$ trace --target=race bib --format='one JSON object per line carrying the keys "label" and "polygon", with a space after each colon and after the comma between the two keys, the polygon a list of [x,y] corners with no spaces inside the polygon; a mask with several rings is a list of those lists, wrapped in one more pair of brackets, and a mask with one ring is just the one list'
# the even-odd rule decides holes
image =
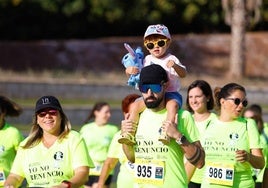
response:
{"label": "race bib", "polygon": [[2,187],[3,186],[6,179],[5,176],[3,168],[0,168],[0,187]]}
{"label": "race bib", "polygon": [[97,176],[101,174],[101,170],[102,170],[103,163],[94,162],[95,167],[91,169],[90,170],[90,175],[97,175]]}
{"label": "race bib", "polygon": [[211,162],[207,162],[206,173],[206,177],[211,184],[215,184],[232,186],[233,185],[234,175],[234,166],[231,164],[215,163]]}
{"label": "race bib", "polygon": [[165,169],[164,168],[165,164],[163,161],[155,160],[148,160],[136,159],[135,164],[134,178],[136,183],[145,184],[151,184],[160,186],[163,185],[164,177],[164,173]]}

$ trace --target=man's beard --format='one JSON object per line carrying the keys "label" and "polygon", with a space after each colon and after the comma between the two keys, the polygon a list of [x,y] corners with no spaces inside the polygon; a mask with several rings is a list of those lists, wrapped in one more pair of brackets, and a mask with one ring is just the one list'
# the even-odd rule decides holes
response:
{"label": "man's beard", "polygon": [[[150,109],[157,108],[159,106],[163,99],[163,97],[157,98],[156,98],[152,96],[148,98],[147,98],[144,100],[146,107]],[[149,100],[151,101],[148,101]]]}

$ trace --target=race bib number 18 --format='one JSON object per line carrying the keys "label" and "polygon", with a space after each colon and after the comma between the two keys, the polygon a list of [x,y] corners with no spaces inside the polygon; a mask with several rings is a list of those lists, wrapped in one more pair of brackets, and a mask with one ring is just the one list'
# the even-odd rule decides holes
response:
{"label": "race bib number 18", "polygon": [[139,160],[137,159],[135,163],[135,182],[143,184],[164,185],[163,184],[164,176],[164,162],[162,161],[155,161]]}
{"label": "race bib number 18", "polygon": [[232,186],[233,185],[234,173],[234,166],[230,164],[215,163],[207,162],[206,174],[206,178],[208,179],[211,184],[215,184]]}

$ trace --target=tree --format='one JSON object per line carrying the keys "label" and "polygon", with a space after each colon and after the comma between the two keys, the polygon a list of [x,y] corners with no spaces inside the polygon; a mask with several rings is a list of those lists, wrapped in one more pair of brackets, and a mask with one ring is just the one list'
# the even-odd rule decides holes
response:
{"label": "tree", "polygon": [[247,27],[251,27],[257,23],[260,19],[260,8],[262,5],[262,0],[222,0],[222,6],[225,12],[225,23],[231,26],[231,35],[230,58],[230,76],[237,78],[242,78],[244,75],[244,67],[246,58],[245,57],[245,53],[246,49],[245,42],[246,31]]}

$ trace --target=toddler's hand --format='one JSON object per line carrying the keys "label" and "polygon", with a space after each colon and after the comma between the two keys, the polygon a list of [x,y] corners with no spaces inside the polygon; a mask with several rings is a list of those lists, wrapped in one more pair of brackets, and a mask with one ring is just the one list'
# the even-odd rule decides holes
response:
{"label": "toddler's hand", "polygon": [[139,73],[139,69],[138,68],[134,66],[129,66],[131,67],[127,67],[125,70],[126,74],[130,75],[134,75]]}
{"label": "toddler's hand", "polygon": [[172,60],[169,60],[166,65],[169,69],[170,68],[174,66],[175,64],[176,63]]}

